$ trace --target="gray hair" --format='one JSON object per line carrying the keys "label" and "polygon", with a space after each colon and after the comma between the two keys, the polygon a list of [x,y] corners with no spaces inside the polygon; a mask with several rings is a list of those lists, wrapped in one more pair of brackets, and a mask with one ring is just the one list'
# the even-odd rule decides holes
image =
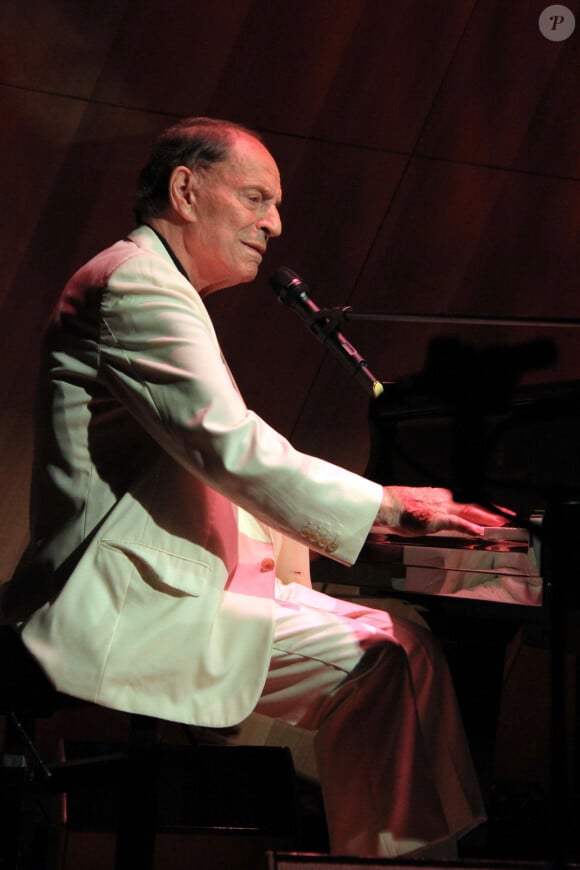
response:
{"label": "gray hair", "polygon": [[163,132],[157,140],[148,163],[142,170],[139,177],[136,202],[134,212],[138,225],[150,218],[164,215],[169,205],[168,187],[171,174],[177,166],[184,165],[191,169],[195,167],[206,168],[217,162],[225,160],[228,156],[236,134],[242,133],[261,141],[260,134],[233,122],[205,117],[191,117],[183,119]]}

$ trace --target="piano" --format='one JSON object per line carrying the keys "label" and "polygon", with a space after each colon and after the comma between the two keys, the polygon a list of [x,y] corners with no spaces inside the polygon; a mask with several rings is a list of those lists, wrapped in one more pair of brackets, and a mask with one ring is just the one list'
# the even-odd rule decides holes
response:
{"label": "piano", "polygon": [[[515,522],[501,528],[487,528],[482,540],[445,532],[418,538],[399,537],[379,531],[370,535],[355,566],[348,568],[321,557],[312,562],[312,578],[317,585],[344,588],[346,597],[373,599],[399,598],[416,606],[444,644],[456,685],[457,694],[485,795],[492,781],[506,647],[518,632],[549,648],[560,630],[562,613],[580,603],[580,395],[580,381],[519,386],[498,403],[470,404],[468,416],[457,425],[456,408],[429,394],[401,391],[397,385],[386,384],[383,396],[371,402],[369,414],[370,450],[366,476],[382,484],[442,485],[475,497],[516,510]],[[554,659],[556,673],[563,663],[561,649]],[[457,440],[468,438],[467,451]]]}
{"label": "piano", "polygon": [[[387,383],[383,395],[371,403],[369,411],[370,452],[365,475],[382,484],[445,486],[467,494],[470,500],[506,506],[517,513],[512,523],[504,527],[486,529],[482,540],[447,532],[416,539],[372,532],[354,568],[343,568],[325,559],[313,561],[313,576],[317,581],[353,585],[370,592],[389,594],[431,608],[518,621],[543,619],[535,613],[553,601],[552,575],[555,569],[552,553],[558,548],[558,564],[563,563],[568,577],[564,577],[567,603],[578,604],[580,583],[567,582],[580,568],[580,554],[575,540],[580,528],[580,380],[562,383],[519,386],[499,407],[485,408],[468,422],[474,433],[462,428],[460,433],[469,441],[456,456],[458,434],[453,411],[429,395],[401,392]],[[465,465],[469,465],[467,483],[462,474]]]}

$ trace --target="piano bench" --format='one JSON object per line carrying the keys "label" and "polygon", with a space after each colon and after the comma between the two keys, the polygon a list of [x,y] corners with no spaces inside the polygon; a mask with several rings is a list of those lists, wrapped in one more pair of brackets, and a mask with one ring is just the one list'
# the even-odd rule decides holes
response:
{"label": "piano bench", "polygon": [[[70,759],[60,762],[45,761],[34,742],[35,722],[75,708],[94,706],[56,691],[22,642],[17,630],[0,626],[0,717],[4,717],[4,736],[0,765],[0,813],[4,829],[0,866],[16,870],[36,870],[40,866],[51,866],[59,847],[55,839],[77,831],[111,831],[115,834],[114,870],[153,870],[155,859],[157,832],[196,835],[198,844],[211,841],[215,852],[215,837],[233,840],[243,838],[260,856],[270,849],[295,848],[298,844],[298,818],[295,775],[290,751],[281,747],[205,745],[196,742],[193,729],[183,726],[189,742],[164,746],[158,739],[160,720],[135,714],[117,714],[129,719],[129,737],[123,745],[69,743]],[[56,805],[66,806],[66,818],[46,820]],[[209,870],[211,855],[202,865]],[[191,843],[192,866],[196,845]]]}

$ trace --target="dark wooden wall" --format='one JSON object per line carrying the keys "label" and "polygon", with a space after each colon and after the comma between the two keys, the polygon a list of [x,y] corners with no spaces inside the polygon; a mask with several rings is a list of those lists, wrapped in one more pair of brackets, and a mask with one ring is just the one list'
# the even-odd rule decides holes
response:
{"label": "dark wooden wall", "polygon": [[[210,302],[225,351],[249,404],[304,449],[359,470],[367,463],[366,397],[346,372],[275,299],[267,279],[280,263],[302,274],[320,306],[350,305],[361,311],[551,317],[579,317],[580,213],[580,0],[567,0],[579,23],[575,32],[563,42],[545,39],[538,26],[543,0],[299,0],[264,2],[253,0],[50,0],[5,0],[0,11],[0,136],[2,207],[0,214],[0,356],[0,520],[1,578],[7,577],[26,541],[26,511],[31,439],[31,405],[40,336],[46,318],[65,279],[84,259],[132,228],[132,201],[136,175],[157,132],[180,115],[205,114],[230,118],[261,130],[282,167],[285,235],[272,245],[256,283],[218,293]],[[478,347],[552,336],[558,347],[557,363],[532,375],[540,382],[579,377],[577,330],[359,323],[345,330],[381,379],[393,379],[420,370],[432,335],[456,335]]]}

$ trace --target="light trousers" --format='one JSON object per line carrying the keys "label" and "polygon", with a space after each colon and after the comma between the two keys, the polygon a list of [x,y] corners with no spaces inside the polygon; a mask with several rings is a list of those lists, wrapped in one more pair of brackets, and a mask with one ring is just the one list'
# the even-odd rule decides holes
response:
{"label": "light trousers", "polygon": [[427,628],[385,612],[339,600],[296,583],[277,584],[277,617],[270,672],[256,712],[315,731],[314,745],[332,852],[344,855],[398,857],[460,836],[485,819],[483,804],[444,655]]}

